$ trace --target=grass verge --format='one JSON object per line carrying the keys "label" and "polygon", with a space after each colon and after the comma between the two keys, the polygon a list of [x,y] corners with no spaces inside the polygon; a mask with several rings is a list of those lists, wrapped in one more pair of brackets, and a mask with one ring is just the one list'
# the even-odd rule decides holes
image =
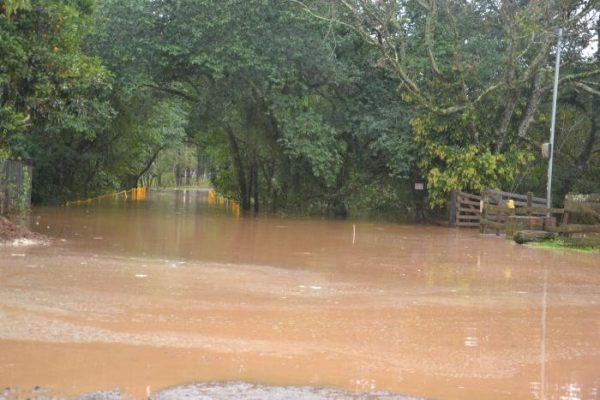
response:
{"label": "grass verge", "polygon": [[585,241],[574,239],[569,239],[560,238],[552,240],[546,240],[534,243],[528,244],[533,247],[540,248],[559,250],[563,250],[565,249],[585,253],[596,253],[600,254],[600,243],[593,243]]}

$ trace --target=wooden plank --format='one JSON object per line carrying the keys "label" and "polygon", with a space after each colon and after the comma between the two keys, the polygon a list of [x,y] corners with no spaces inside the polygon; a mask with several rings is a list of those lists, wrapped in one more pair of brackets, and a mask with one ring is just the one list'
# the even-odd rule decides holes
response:
{"label": "wooden plank", "polygon": [[458,221],[473,220],[480,220],[481,217],[478,215],[461,215],[458,217]]}
{"label": "wooden plank", "polygon": [[489,204],[485,206],[489,213],[496,213],[504,215],[510,215],[514,214],[519,215],[527,215],[528,213],[549,214],[564,214],[565,210],[558,208],[532,207],[518,207],[513,209],[506,207]]}
{"label": "wooden plank", "polygon": [[460,215],[457,220],[478,220],[482,217],[479,215]]}
{"label": "wooden plank", "polygon": [[[526,202],[527,202],[529,196],[525,195],[516,193],[507,192],[499,190],[493,190],[489,189],[490,193],[498,196],[504,198],[504,197],[509,198],[515,200],[515,199],[522,200]],[[535,202],[546,204],[546,199],[538,197],[533,197],[532,195],[531,199],[533,203],[537,203]]]}
{"label": "wooden plank", "polygon": [[460,207],[459,206],[458,211],[463,212],[467,212],[480,214],[480,210],[479,207],[476,208]]}
{"label": "wooden plank", "polygon": [[481,196],[464,192],[459,192],[456,194],[460,197],[462,197],[473,201],[477,201],[481,200]]}
{"label": "wooden plank", "polygon": [[478,222],[459,222],[458,221],[457,226],[462,227],[471,227],[475,228],[476,227],[480,227],[480,223]]}
{"label": "wooden plank", "polygon": [[484,207],[489,213],[508,214],[513,214],[515,210],[516,209],[509,208],[505,206],[501,206],[495,205],[486,204]]}
{"label": "wooden plank", "polygon": [[515,207],[527,207],[527,202],[525,201],[513,200]]}
{"label": "wooden plank", "polygon": [[479,223],[480,219],[461,219],[457,222],[464,223]]}
{"label": "wooden plank", "polygon": [[496,195],[497,197],[501,197],[501,198],[505,197],[514,199],[518,199],[522,200],[527,201],[527,195],[523,195],[515,193],[506,192],[499,190],[492,190],[491,193]]}
{"label": "wooden plank", "polygon": [[463,205],[471,205],[476,207],[479,208],[480,204],[479,200],[478,202],[472,201],[461,199],[459,199],[458,202],[458,204]]}
{"label": "wooden plank", "polygon": [[480,223],[482,226],[486,226],[494,229],[503,230],[505,229],[505,224],[485,219],[481,219],[480,222]]}
{"label": "wooden plank", "polygon": [[[528,207],[528,205],[527,201],[516,200],[512,199],[502,200],[502,204],[497,204],[500,205],[504,205],[506,204],[508,200],[513,200],[514,205],[517,207]],[[533,203],[533,207],[545,207],[546,205],[546,203],[545,202],[541,204],[534,202]]]}
{"label": "wooden plank", "polygon": [[589,214],[593,216],[600,221],[600,203],[586,202],[578,202],[570,200],[565,201],[565,211],[572,213],[576,213]]}
{"label": "wooden plank", "polygon": [[543,214],[564,214],[565,210],[560,208],[556,208],[536,207],[528,207],[521,209],[517,209],[517,213],[522,212],[527,212]]}

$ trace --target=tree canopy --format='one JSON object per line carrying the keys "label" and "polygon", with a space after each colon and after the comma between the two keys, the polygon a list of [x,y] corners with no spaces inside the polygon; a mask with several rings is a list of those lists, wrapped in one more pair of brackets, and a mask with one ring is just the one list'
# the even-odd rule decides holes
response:
{"label": "tree canopy", "polygon": [[533,2],[516,0],[451,1],[447,0],[222,0],[135,0],[1,1],[0,24],[0,152],[32,161],[37,172],[34,195],[41,201],[68,198],[161,180],[156,171],[199,171],[199,159],[218,191],[239,201],[243,209],[323,211],[344,215],[348,209],[400,209],[411,206],[411,183],[418,178],[427,178],[431,206],[443,205],[450,189],[477,191],[487,187],[544,191],[544,161],[539,156],[539,145],[547,138],[557,28],[565,29],[557,147],[557,190],[599,190],[600,147],[598,136],[599,57],[591,50],[598,39],[599,2],[595,0]]}

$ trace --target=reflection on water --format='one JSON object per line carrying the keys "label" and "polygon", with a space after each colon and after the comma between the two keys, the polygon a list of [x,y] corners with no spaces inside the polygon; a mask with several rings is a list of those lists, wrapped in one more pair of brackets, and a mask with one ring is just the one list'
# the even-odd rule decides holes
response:
{"label": "reflection on water", "polygon": [[38,385],[73,394],[118,386],[142,398],[149,386],[154,391],[180,383],[210,381],[249,381],[263,384],[336,387],[355,392],[379,390],[440,399],[598,399],[600,354],[600,262],[598,256],[531,249],[473,231],[357,221],[237,215],[230,204],[211,200],[207,191],[154,191],[143,201],[118,200],[66,208],[41,208],[34,211],[31,227],[53,237],[53,246],[15,249],[0,246],[0,385],[29,388]]}

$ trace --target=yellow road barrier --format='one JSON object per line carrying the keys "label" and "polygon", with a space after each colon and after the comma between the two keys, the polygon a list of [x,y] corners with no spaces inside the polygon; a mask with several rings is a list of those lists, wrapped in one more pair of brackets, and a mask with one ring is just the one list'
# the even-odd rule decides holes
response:
{"label": "yellow road barrier", "polygon": [[214,190],[208,190],[208,205],[225,205],[231,214],[239,218],[240,212],[240,206],[238,202],[234,200],[218,195]]}
{"label": "yellow road barrier", "polygon": [[82,200],[71,201],[67,201],[65,204],[66,207],[73,205],[89,204],[95,201],[99,201],[103,199],[113,198],[114,199],[121,197],[127,200],[131,196],[132,201],[136,201],[145,200],[147,193],[147,187],[136,187],[131,189],[95,197]]}

